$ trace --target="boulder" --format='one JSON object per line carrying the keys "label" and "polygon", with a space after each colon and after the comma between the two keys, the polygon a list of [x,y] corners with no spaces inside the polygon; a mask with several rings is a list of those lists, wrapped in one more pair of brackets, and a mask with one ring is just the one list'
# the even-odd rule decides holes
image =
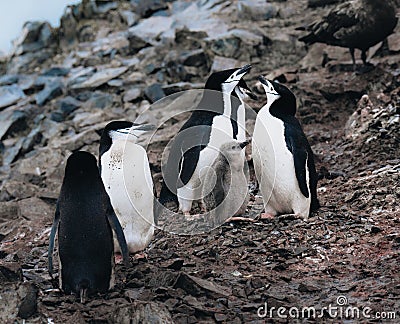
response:
{"label": "boulder", "polygon": [[262,21],[270,19],[276,17],[278,12],[278,9],[275,5],[271,4],[264,0],[238,0],[238,17],[241,21],[244,19],[252,21]]}
{"label": "boulder", "polygon": [[119,76],[125,72],[126,72],[128,68],[126,67],[120,67],[116,68],[104,68],[100,70],[93,74],[93,75],[83,82],[78,84],[74,84],[71,88],[75,89],[90,88],[94,88],[98,87]]}
{"label": "boulder", "polygon": [[25,95],[21,88],[17,85],[13,84],[13,85],[0,86],[0,109],[7,107],[14,104],[20,100],[21,99],[25,98]]}
{"label": "boulder", "polygon": [[13,51],[14,55],[20,55],[27,52],[34,52],[49,46],[53,40],[52,29],[49,23],[45,22],[34,21],[32,22],[26,22],[23,27],[22,33],[14,42],[14,49]]}
{"label": "boulder", "polygon": [[27,125],[26,123],[27,117],[27,113],[23,110],[19,108],[14,107],[10,107],[0,113],[0,140],[4,139],[9,135],[16,132],[26,129]]}

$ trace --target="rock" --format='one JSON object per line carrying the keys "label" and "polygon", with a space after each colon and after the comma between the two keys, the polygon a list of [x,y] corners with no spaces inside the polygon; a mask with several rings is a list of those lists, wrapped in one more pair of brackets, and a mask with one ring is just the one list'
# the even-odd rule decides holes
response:
{"label": "rock", "polygon": [[27,319],[36,313],[37,309],[37,303],[38,289],[35,285],[28,283],[26,283],[26,294],[23,298],[18,311],[18,317],[22,318],[23,319]]}
{"label": "rock", "polygon": [[171,17],[160,17],[154,16],[147,19],[142,20],[136,25],[130,28],[129,29],[129,34],[137,37],[155,46],[158,42],[157,38],[166,31],[170,30],[175,20]]}
{"label": "rock", "polygon": [[93,74],[90,78],[83,82],[79,84],[74,84],[71,88],[75,89],[90,88],[94,88],[98,87],[103,84],[108,82],[108,81],[117,77],[126,72],[128,68],[126,67],[120,67],[116,68],[104,68],[97,72]]}
{"label": "rock", "polygon": [[56,105],[61,112],[66,115],[68,115],[77,109],[82,105],[82,102],[78,100],[73,97],[69,96],[67,96],[57,101]]}
{"label": "rock", "polygon": [[151,103],[153,103],[165,97],[165,93],[164,92],[161,85],[159,83],[155,83],[145,89],[144,92],[145,95]]}
{"label": "rock", "polygon": [[10,180],[5,182],[1,188],[0,195],[2,200],[23,199],[28,198],[33,196],[37,193],[39,188],[36,186],[29,183],[24,182],[20,181]]}
{"label": "rock", "polygon": [[151,44],[137,35],[132,33],[129,33],[128,39],[129,41],[129,50],[130,54],[135,54],[141,50],[142,49],[151,46]]}
{"label": "rock", "polygon": [[59,96],[63,94],[63,91],[64,85],[62,81],[57,79],[51,82],[47,82],[45,88],[35,95],[36,102],[39,106],[43,106],[46,102]]}
{"label": "rock", "polygon": [[171,323],[175,323],[172,318],[168,310],[164,305],[153,302],[146,302],[134,301],[132,304],[120,306],[113,312],[109,313],[109,321],[113,322],[138,324],[143,323],[155,323],[159,324],[163,323],[167,324]]}
{"label": "rock", "polygon": [[197,84],[186,82],[177,82],[179,83],[175,83],[162,86],[162,88],[167,96],[174,93],[187,90],[196,89],[202,89],[204,88],[204,84],[202,83],[195,83]]}
{"label": "rock", "polygon": [[1,265],[0,266],[0,283],[11,282],[18,282],[23,280],[23,276],[21,266],[19,263],[13,262],[8,262]]}
{"label": "rock", "polygon": [[133,88],[125,92],[123,99],[124,102],[131,102],[137,99],[141,96],[142,91],[140,89],[136,88]]}
{"label": "rock", "polygon": [[233,29],[228,32],[220,34],[218,37],[210,37],[206,39],[207,43],[209,44],[210,48],[216,55],[238,59],[239,58],[246,62],[250,61],[252,56],[258,56],[257,48],[263,44],[263,37],[242,29]]}
{"label": "rock", "polygon": [[187,52],[183,52],[181,55],[180,59],[183,65],[188,66],[200,67],[201,66],[207,66],[207,57],[203,50],[201,49],[197,49],[199,50],[195,50]]}
{"label": "rock", "polygon": [[55,77],[64,76],[68,75],[68,74],[70,70],[69,68],[61,67],[54,67],[47,69],[40,75],[44,76],[48,76]]}
{"label": "rock", "polygon": [[238,0],[238,16],[240,20],[245,19],[253,21],[264,21],[273,18],[277,15],[278,11],[277,7],[274,5],[262,0]]}
{"label": "rock", "polygon": [[109,12],[111,10],[117,9],[118,7],[118,3],[116,2],[97,2],[95,12],[99,14],[105,14]]}
{"label": "rock", "polygon": [[190,31],[188,28],[184,27],[184,28],[176,30],[175,35],[175,43],[186,49],[202,48],[201,47],[202,41],[207,37],[208,37],[207,33],[202,31]]}
{"label": "rock", "polygon": [[40,220],[45,219],[48,221],[52,220],[54,213],[53,207],[51,207],[41,199],[34,197],[23,199],[18,201],[18,204],[21,216],[30,221],[37,224]]}
{"label": "rock", "polygon": [[344,2],[344,0],[308,0],[308,7],[310,8],[314,8],[322,6],[334,4],[342,2]]}
{"label": "rock", "polygon": [[22,55],[17,56],[13,56],[7,64],[7,70],[6,68],[7,73],[11,74],[24,73],[26,72],[30,74],[33,68],[38,66],[54,55],[53,49],[43,48],[42,50],[35,52],[29,52]]}
{"label": "rock", "polygon": [[49,23],[45,22],[33,21],[35,22],[27,22],[24,24],[22,32],[18,39],[14,41],[14,55],[19,55],[23,54],[27,52],[34,52],[49,46],[52,41],[52,29]]}
{"label": "rock", "polygon": [[144,1],[136,0],[135,12],[141,16],[143,18],[147,18],[154,14],[156,12],[162,10],[167,9],[167,1],[163,0],[152,0]]}
{"label": "rock", "polygon": [[214,58],[210,73],[211,72],[214,72],[229,69],[239,67],[245,65],[240,62],[240,61],[230,58],[219,56],[215,55]]}
{"label": "rock", "polygon": [[17,85],[13,84],[13,85],[0,86],[0,109],[11,105],[26,97],[24,93],[21,88]]}
{"label": "rock", "polygon": [[68,46],[74,43],[77,39],[78,27],[78,23],[73,13],[73,6],[68,6],[60,20],[59,36],[60,40],[60,44],[63,46]]}
{"label": "rock", "polygon": [[394,33],[389,36],[388,36],[387,40],[388,44],[388,47],[391,52],[399,52],[400,50],[400,35],[397,31],[397,33]]}
{"label": "rock", "polygon": [[21,138],[17,139],[12,139],[12,145],[8,145],[6,146],[6,150],[3,157],[3,165],[9,165],[14,162],[20,153],[21,150],[23,145],[24,139],[22,136]]}
{"label": "rock", "polygon": [[130,27],[134,25],[139,19],[138,15],[137,15],[131,11],[127,10],[124,10],[120,12],[120,14],[125,23]]}
{"label": "rock", "polygon": [[0,86],[9,85],[11,85],[15,83],[18,83],[19,79],[19,76],[17,75],[12,74],[12,75],[7,74],[0,77]]}
{"label": "rock", "polygon": [[95,68],[91,67],[84,68],[80,67],[79,68],[73,69],[72,69],[70,73],[70,77],[68,80],[68,85],[71,86],[78,84],[83,82],[93,75],[95,72]]}
{"label": "rock", "polygon": [[185,290],[185,291],[193,296],[196,296],[200,294],[205,291],[208,294],[214,297],[228,297],[232,295],[232,291],[230,288],[221,286],[214,283],[210,281],[195,277],[182,272],[179,276],[175,284],[175,288],[181,288]]}
{"label": "rock", "polygon": [[89,108],[89,109],[96,108],[104,109],[109,107],[112,106],[114,100],[113,95],[99,91],[95,91],[97,92],[92,93],[90,99],[89,98],[85,104],[85,106]]}
{"label": "rock", "polygon": [[1,140],[12,134],[20,131],[26,129],[27,125],[26,123],[27,115],[25,111],[18,109],[14,107],[11,107],[1,112],[0,113],[0,140]]}

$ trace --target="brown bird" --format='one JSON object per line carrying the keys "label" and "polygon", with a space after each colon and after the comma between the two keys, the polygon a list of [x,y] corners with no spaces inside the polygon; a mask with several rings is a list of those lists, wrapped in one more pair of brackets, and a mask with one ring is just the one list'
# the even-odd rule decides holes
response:
{"label": "brown bird", "polygon": [[396,16],[396,9],[392,0],[351,0],[341,4],[332,9],[326,16],[306,27],[301,27],[297,30],[305,30],[311,33],[298,39],[308,45],[318,42],[330,45],[349,48],[353,63],[355,68],[355,61],[354,50],[356,48],[361,50],[361,59],[366,66],[366,50],[382,41],[393,32],[398,20]]}

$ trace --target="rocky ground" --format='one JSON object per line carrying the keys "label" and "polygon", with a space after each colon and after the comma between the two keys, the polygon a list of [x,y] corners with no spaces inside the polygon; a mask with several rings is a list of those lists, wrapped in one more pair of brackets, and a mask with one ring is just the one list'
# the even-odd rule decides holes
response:
{"label": "rocky ground", "polygon": [[[12,54],[0,60],[0,185],[0,323],[13,323],[27,317],[29,323],[53,323],[174,322],[178,323],[213,322],[243,323],[272,322],[268,315],[261,319],[266,302],[268,311],[273,307],[315,307],[325,322],[345,321],[321,308],[331,306],[371,307],[371,318],[359,317],[362,322],[375,322],[376,312],[393,312],[400,319],[400,206],[399,108],[400,104],[400,32],[396,31],[387,41],[370,50],[369,57],[375,68],[364,74],[353,72],[348,50],[317,44],[307,48],[297,40],[300,32],[294,29],[310,22],[331,8],[339,0],[209,1],[162,0],[146,1],[85,1],[67,9],[57,30],[45,23],[27,23]],[[47,272],[47,249],[49,233],[67,156],[75,149],[87,150],[97,155],[100,131],[108,121],[116,119],[147,121],[159,125],[159,130],[148,144],[147,149],[157,191],[160,187],[162,150],[186,116],[182,115],[169,118],[172,109],[167,97],[165,107],[151,103],[179,91],[202,88],[209,72],[242,65],[249,62],[254,66],[246,81],[257,92],[257,76],[261,74],[287,84],[298,97],[298,114],[314,151],[319,175],[319,196],[322,208],[306,222],[287,216],[253,222],[227,223],[209,233],[189,236],[178,236],[159,230],[146,252],[148,258],[134,259],[130,268],[117,266],[117,286],[109,293],[81,305],[74,296],[64,296],[57,289],[57,278],[51,279]],[[262,208],[253,177],[250,186],[252,195],[247,214],[259,213]],[[248,102],[256,111],[264,103],[261,95],[259,101]],[[329,64],[320,67],[325,52]],[[275,311],[273,321],[289,321],[279,317]]]}

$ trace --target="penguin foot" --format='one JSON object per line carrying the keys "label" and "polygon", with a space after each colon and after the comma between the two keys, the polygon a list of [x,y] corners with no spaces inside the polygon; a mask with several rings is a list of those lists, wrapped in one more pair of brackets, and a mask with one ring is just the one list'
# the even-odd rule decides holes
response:
{"label": "penguin foot", "polygon": [[264,219],[274,219],[275,217],[276,216],[270,213],[264,213],[266,212],[262,213],[261,212],[259,219],[263,220]]}
{"label": "penguin foot", "polygon": [[188,221],[200,219],[203,216],[200,214],[195,214],[191,215],[188,211],[187,215],[186,213],[184,213],[186,220],[190,220]]}
{"label": "penguin foot", "polygon": [[123,262],[123,258],[122,254],[118,253],[115,253],[114,257],[115,263],[116,264],[122,264]]}
{"label": "penguin foot", "polygon": [[142,252],[140,253],[138,253],[133,256],[133,259],[136,260],[147,260],[148,257],[146,253]]}

